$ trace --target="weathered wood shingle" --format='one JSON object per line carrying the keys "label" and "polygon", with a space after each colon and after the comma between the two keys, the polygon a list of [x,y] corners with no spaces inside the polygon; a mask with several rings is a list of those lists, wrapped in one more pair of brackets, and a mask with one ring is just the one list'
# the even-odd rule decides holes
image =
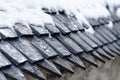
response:
{"label": "weathered wood shingle", "polygon": [[26,58],[27,58],[30,63],[34,63],[35,62],[43,59],[43,56],[32,46],[28,40],[25,40],[24,38],[22,39],[17,40],[19,41],[15,41],[11,42],[13,46],[14,45]]}
{"label": "weathered wood shingle", "polygon": [[31,24],[28,26],[23,25],[19,23],[16,23],[13,27],[13,29],[6,27],[1,27],[0,30],[0,68],[1,70],[0,75],[0,79],[2,80],[6,80],[6,77],[10,77],[17,80],[26,80],[26,79],[23,73],[24,72],[40,80],[46,80],[46,77],[49,76],[53,75],[58,77],[62,76],[62,73],[66,74],[66,71],[73,73],[75,72],[73,65],[80,68],[85,69],[87,68],[86,63],[87,63],[96,67],[100,67],[96,60],[98,60],[104,63],[107,61],[105,59],[110,60],[117,56],[120,56],[120,39],[119,41],[120,35],[120,26],[119,28],[120,22],[116,22],[115,20],[114,25],[116,27],[110,28],[106,25],[108,23],[108,19],[103,18],[99,18],[99,20],[90,19],[87,19],[91,26],[93,26],[94,31],[94,35],[84,30],[89,27],[87,24],[83,23],[80,24],[74,16],[69,16],[69,17],[63,13],[57,14],[59,15],[49,13],[52,17],[54,24],[46,23],[43,25],[37,25]]}
{"label": "weathered wood shingle", "polygon": [[23,63],[28,60],[17,50],[14,46],[7,42],[1,42],[0,45],[0,49],[3,54],[11,61],[14,63],[12,64],[20,65],[18,64]]}

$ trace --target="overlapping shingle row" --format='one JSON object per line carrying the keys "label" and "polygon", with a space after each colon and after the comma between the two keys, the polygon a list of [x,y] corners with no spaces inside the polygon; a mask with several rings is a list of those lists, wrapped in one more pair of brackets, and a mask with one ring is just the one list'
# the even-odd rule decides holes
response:
{"label": "overlapping shingle row", "polygon": [[112,57],[120,56],[120,43],[119,39],[120,31],[119,33],[120,27],[119,28],[120,23],[118,18],[116,21],[113,17],[114,24],[114,28],[110,28],[106,27],[107,21],[104,21],[104,18],[102,22],[98,21],[97,23],[92,23],[92,21],[90,21],[92,26],[94,27],[95,32],[96,33],[92,34],[88,32],[85,32],[86,25],[83,26],[77,22],[77,20],[73,17],[68,18],[67,16],[62,13],[58,15],[54,14],[51,15],[55,24],[55,25],[50,24],[46,23],[45,26],[42,26],[30,25],[30,28],[18,23],[14,26],[14,30],[13,30],[8,27],[1,27],[0,30],[0,80],[6,80],[5,76],[10,77],[14,79],[21,80],[26,80],[25,75],[24,77],[23,72],[25,72],[31,75],[36,78],[40,79],[41,80],[46,80],[46,78],[44,74],[38,69],[41,68],[57,76],[62,76],[62,72],[60,70],[56,65],[71,73],[74,73],[74,71],[69,63],[70,62],[83,69],[87,69],[83,61],[84,60],[92,65],[96,67],[99,67],[96,61],[96,59],[102,61],[100,62],[105,62],[105,58],[109,60],[114,58]]}

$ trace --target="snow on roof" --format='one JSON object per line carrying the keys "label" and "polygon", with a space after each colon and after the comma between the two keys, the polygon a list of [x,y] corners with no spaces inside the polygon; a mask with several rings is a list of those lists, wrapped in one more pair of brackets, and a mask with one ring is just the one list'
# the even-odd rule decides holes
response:
{"label": "snow on roof", "polygon": [[120,19],[120,8],[118,8],[116,12],[116,14]]}
{"label": "snow on roof", "polygon": [[23,24],[28,24],[43,25],[45,23],[53,23],[52,20],[52,18],[47,14],[42,11],[41,6],[36,2],[40,2],[39,0],[33,1],[35,0],[28,1],[30,0],[2,0],[4,1],[0,1],[0,25],[3,26],[12,26],[16,23],[20,23],[19,22]]}
{"label": "snow on roof", "polygon": [[105,1],[108,5],[112,7],[113,6],[120,6],[120,0],[105,0]]}
{"label": "snow on roof", "polygon": [[12,27],[15,23],[21,23],[25,25],[33,24],[36,25],[44,25],[44,23],[50,23],[54,24],[54,22],[52,20],[51,16],[47,14],[42,11],[42,8],[46,8],[50,11],[54,10],[54,11],[58,12],[59,11],[64,10],[67,15],[69,16],[73,15],[77,18],[80,23],[84,23],[89,25],[90,26],[86,18],[93,18],[97,19],[100,18],[105,17],[105,18],[110,16],[110,14],[108,10],[106,8],[106,4],[112,5],[111,6],[120,4],[120,1],[118,0],[114,1],[110,0],[0,0],[0,26],[8,26]]}

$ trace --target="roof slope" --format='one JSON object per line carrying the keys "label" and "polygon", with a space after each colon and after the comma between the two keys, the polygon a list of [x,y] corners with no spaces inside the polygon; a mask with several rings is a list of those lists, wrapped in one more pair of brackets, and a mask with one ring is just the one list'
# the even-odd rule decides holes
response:
{"label": "roof slope", "polygon": [[[120,35],[120,29],[119,24],[120,26],[120,20],[117,16],[116,14],[110,13],[108,9],[105,7],[103,8],[109,12],[109,14],[106,18],[106,16],[101,16],[101,14],[99,14],[100,16],[95,17],[91,16],[89,17],[80,15],[80,14],[76,16],[74,15],[69,15],[64,11],[59,11],[58,15],[57,12],[52,11],[51,14],[49,10],[45,13],[43,14],[46,14],[50,16],[50,18],[46,18],[45,20],[53,18],[51,22],[45,22],[44,25],[39,25],[31,23],[29,25],[23,24],[19,22],[15,23],[14,26],[11,27],[7,25],[3,26],[0,27],[0,76],[1,80],[6,80],[6,76],[18,80],[26,80],[25,76],[24,76],[23,72],[25,72],[41,80],[46,80],[46,77],[42,71],[44,68],[44,70],[53,74],[58,77],[62,76],[62,72],[61,68],[71,73],[74,73],[74,70],[70,64],[71,63],[72,63],[79,67],[83,69],[87,69],[86,68],[84,61],[96,67],[99,67],[96,61],[97,60],[98,60],[104,63],[106,59],[110,60],[115,58],[116,56],[120,56],[120,39],[119,41]],[[83,16],[83,22],[80,23],[80,18],[81,20]],[[94,11],[90,12],[93,16]],[[42,70],[38,70],[40,68],[42,68]]]}
{"label": "roof slope", "polygon": [[[55,23],[55,26],[51,24],[47,24],[43,27],[44,26],[37,26],[33,25],[29,26],[32,28],[29,28],[21,24],[17,24],[13,27],[15,31],[7,27],[4,27],[0,29],[1,40],[0,43],[0,58],[1,78],[5,78],[5,76],[3,76],[3,74],[18,80],[25,80],[25,78],[22,72],[22,71],[32,75],[37,78],[45,80],[46,79],[42,72],[38,71],[36,72],[39,66],[40,67],[56,75],[57,76],[61,76],[62,74],[59,69],[57,69],[56,65],[58,65],[68,71],[72,73],[74,72],[72,68],[68,62],[67,61],[71,62],[79,67],[83,69],[86,69],[86,67],[82,60],[86,61],[92,65],[98,67],[98,63],[94,60],[97,59],[101,61],[101,62],[105,62],[104,58],[108,59],[109,60],[118,55],[119,56],[120,55],[119,50],[120,52],[119,35],[119,22],[114,22],[114,27],[112,28],[107,27],[106,23],[105,23],[101,25],[94,26],[94,34],[88,33],[90,32],[85,32],[85,27],[81,26],[75,21],[74,17],[68,18],[62,13],[58,15],[55,14],[51,16],[55,19],[53,19]],[[66,22],[64,19],[62,19],[63,21],[59,20],[61,19],[60,17],[66,18],[70,20]]]}

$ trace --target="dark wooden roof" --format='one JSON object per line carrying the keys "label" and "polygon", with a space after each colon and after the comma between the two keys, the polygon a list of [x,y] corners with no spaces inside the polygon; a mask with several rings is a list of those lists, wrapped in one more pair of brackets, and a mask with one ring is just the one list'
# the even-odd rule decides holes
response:
{"label": "dark wooden roof", "polygon": [[25,72],[41,80],[46,80],[46,78],[42,72],[42,71],[38,70],[40,66],[41,67],[48,72],[57,76],[62,76],[62,72],[55,66],[58,65],[65,70],[71,73],[75,73],[71,66],[68,62],[70,62],[83,69],[87,69],[83,61],[84,60],[92,65],[96,67],[99,67],[96,61],[96,59],[102,61],[100,62],[105,62],[105,58],[109,60],[113,58],[113,57],[120,56],[120,39],[119,41],[120,35],[120,23],[119,19],[115,19],[115,16],[113,19],[114,23],[114,27],[110,28],[106,27],[107,22],[106,19],[101,22],[101,21],[88,20],[93,27],[94,27],[95,32],[96,33],[92,34],[89,33],[84,30],[86,27],[78,23],[76,19],[73,17],[68,18],[68,17],[63,14],[55,15],[57,14],[53,14],[51,15],[54,21],[55,25],[49,24],[46,23],[45,26],[40,26],[30,25],[30,28],[18,23],[14,26],[14,30],[7,27],[0,28],[0,80],[6,80],[6,76],[19,80],[26,80],[26,79],[23,74],[23,72]]}

